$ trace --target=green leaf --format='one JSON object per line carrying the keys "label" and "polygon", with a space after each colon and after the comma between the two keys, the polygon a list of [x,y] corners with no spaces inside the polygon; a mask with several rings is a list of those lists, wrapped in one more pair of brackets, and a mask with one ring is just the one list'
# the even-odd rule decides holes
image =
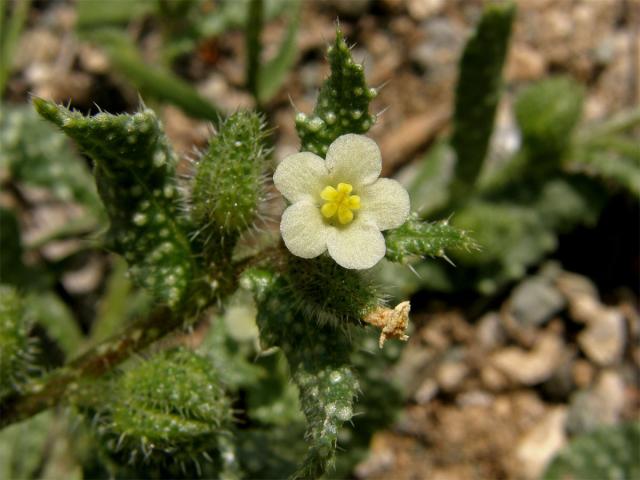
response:
{"label": "green leaf", "polygon": [[99,415],[103,420],[98,426],[98,431],[112,459],[116,462],[150,465],[165,472],[161,478],[173,477],[177,475],[198,476],[199,463],[193,462],[199,455],[203,459],[216,457],[214,463],[219,468],[222,462],[216,453],[219,446],[219,440],[230,434],[228,430],[232,413],[229,400],[225,397],[217,372],[212,368],[208,359],[183,348],[163,352],[148,360],[134,366],[129,370],[107,383]]}
{"label": "green leaf", "polygon": [[87,33],[87,38],[101,47],[105,50],[116,70],[132,83],[143,95],[174,104],[190,116],[209,120],[216,125],[220,122],[221,115],[211,102],[204,98],[185,81],[181,79],[171,72],[160,67],[147,64],[143,59],[136,47],[126,35],[118,31],[104,28]]}
{"label": "green leaf", "polygon": [[402,226],[387,232],[385,236],[387,249],[386,258],[394,262],[407,263],[412,259],[429,257],[447,257],[447,252],[454,250],[474,251],[480,248],[468,232],[450,225],[448,220],[432,223],[423,222],[415,212]]}
{"label": "green leaf", "polygon": [[307,437],[310,444],[308,452],[294,478],[317,479],[334,465],[338,437],[338,430],[342,423],[350,420],[353,415],[353,402],[358,390],[358,384],[348,358],[352,347],[345,333],[326,324],[320,327],[316,321],[301,315],[291,303],[289,292],[291,287],[283,280],[264,270],[253,270],[245,275],[245,279],[255,293],[258,306],[258,322],[263,346],[279,346],[287,357],[294,383],[299,387],[300,401],[308,424]]}
{"label": "green leaf", "polygon": [[81,31],[89,31],[93,29],[108,26],[124,26],[133,20],[153,12],[155,5],[155,1],[151,0],[142,0],[120,1],[105,2],[89,0],[81,0],[76,3],[76,28]]}
{"label": "green leaf", "polygon": [[42,120],[29,106],[15,107],[4,106],[0,112],[0,149],[3,153],[2,166],[8,169],[12,179],[22,184],[47,188],[54,195],[64,201],[73,200],[86,207],[93,216],[100,216],[104,214],[90,172],[82,158],[75,153],[70,143],[63,134]]}
{"label": "green leaf", "polygon": [[[242,387],[250,387],[258,382],[267,375],[265,369],[254,361],[256,353],[253,347],[253,341],[242,342],[234,338],[229,331],[231,327],[227,324],[233,322],[226,316],[239,314],[232,311],[238,307],[232,306],[227,309],[225,317],[216,317],[213,322],[203,342],[198,351],[212,359],[213,366],[219,373],[221,379],[226,386],[235,391]],[[245,311],[241,315],[249,313]],[[253,321],[255,326],[255,317]]]}
{"label": "green leaf", "polygon": [[33,281],[39,279],[23,262],[23,250],[20,227],[17,219],[13,211],[0,207],[0,245],[2,245],[2,253],[0,256],[0,283],[8,284],[23,287],[33,284]]}
{"label": "green leaf", "polygon": [[370,452],[371,441],[376,432],[391,428],[395,419],[399,417],[405,404],[400,381],[401,375],[393,367],[400,357],[403,350],[401,342],[388,342],[382,350],[378,348],[379,332],[373,329],[355,331],[351,359],[357,373],[363,394],[358,401],[358,414],[349,422],[343,424],[340,434],[342,451],[338,452],[336,470],[331,477],[338,478],[349,478],[357,464],[366,459]]}
{"label": "green leaf", "polygon": [[212,138],[208,148],[198,162],[193,180],[192,207],[192,217],[198,231],[197,236],[204,238],[204,244],[224,236],[230,250],[233,246],[233,239],[252,225],[258,214],[258,207],[264,196],[264,178],[266,174],[268,151],[265,145],[265,126],[262,116],[252,112],[237,112],[224,121],[217,135]]}
{"label": "green leaf", "polygon": [[445,142],[440,142],[429,150],[425,157],[421,160],[409,185],[408,190],[413,208],[423,216],[446,205],[449,199],[449,185],[452,179],[453,164],[455,163],[455,155],[449,144]]}
{"label": "green leaf", "polygon": [[95,343],[102,341],[115,334],[125,325],[137,317],[141,317],[151,310],[151,302],[144,290],[135,290],[127,275],[127,266],[124,260],[116,258],[114,262],[113,269],[107,281],[106,290],[99,303],[96,317],[91,330],[91,341]]}
{"label": "green leaf", "polygon": [[203,262],[211,273],[208,282],[217,298],[225,297],[236,289],[236,276],[231,263],[231,258],[237,241],[241,234],[252,227],[259,215],[259,208],[265,196],[264,184],[269,150],[264,146],[265,128],[262,117],[253,112],[237,112],[230,117],[220,126],[220,131],[211,141],[207,150],[199,160],[192,181],[191,214],[194,230],[191,236],[195,250],[202,254]]}
{"label": "green leaf", "polygon": [[303,424],[305,420],[301,408],[296,386],[290,381],[289,370],[286,358],[281,350],[268,355],[263,355],[256,360],[256,366],[260,366],[269,375],[262,375],[260,379],[249,386],[246,391],[247,397],[247,413],[251,419],[266,425],[271,425],[272,428]]}
{"label": "green leaf", "polygon": [[67,306],[54,294],[50,292],[39,292],[28,295],[25,299],[27,312],[32,320],[42,326],[46,331],[48,336],[56,342],[65,354],[67,358],[71,358],[83,344],[84,337],[72,313]]}
{"label": "green leaf", "polygon": [[581,116],[584,96],[584,88],[567,77],[558,77],[543,80],[527,88],[518,96],[515,106],[515,112],[517,121],[522,133],[524,148],[534,157],[533,162],[557,165],[563,152],[569,143],[575,127]]}
{"label": "green leaf", "polygon": [[485,293],[491,293],[502,283],[519,278],[526,273],[526,269],[540,260],[546,254],[554,249],[557,243],[557,237],[532,206],[499,202],[477,201],[455,214],[451,221],[454,226],[472,232],[474,238],[481,247],[480,251],[471,253],[461,250],[454,252],[453,260],[468,267],[472,266],[476,267],[475,273],[468,271],[461,271],[460,276],[474,278],[478,288]]}
{"label": "green leaf", "polygon": [[258,87],[258,98],[260,102],[266,102],[276,94],[282,85],[290,68],[291,68],[295,60],[297,52],[297,34],[300,21],[300,11],[302,0],[294,0],[292,6],[290,6],[288,25],[284,38],[281,43],[277,54],[271,60],[260,67],[260,71]]}
{"label": "green leaf", "polygon": [[304,423],[291,423],[285,428],[255,428],[238,430],[237,436],[239,459],[247,478],[256,479],[285,479],[294,474],[300,458],[304,457],[306,448],[304,442],[291,442],[292,438],[302,438],[304,434]]}
{"label": "green leaf", "polygon": [[8,9],[8,2],[0,1],[0,41],[0,94],[3,94],[5,87],[13,66],[13,57],[19,38],[28,16],[31,0],[17,0],[13,2],[12,14],[5,24],[4,19],[5,9]]}
{"label": "green leaf", "polygon": [[46,454],[47,442],[53,421],[52,414],[48,412],[44,412],[23,422],[8,427],[0,432],[0,478],[9,479],[19,479],[38,478],[38,470],[42,463],[43,458]]}
{"label": "green leaf", "polygon": [[29,332],[31,325],[25,313],[25,304],[15,288],[5,285],[0,285],[0,397],[17,389],[26,379],[30,370],[34,351],[29,339]]}
{"label": "green leaf", "polygon": [[482,167],[488,148],[502,84],[502,69],[507,52],[515,8],[511,2],[489,4],[485,9],[474,34],[466,44],[460,63],[460,71],[456,90],[454,126],[451,142],[457,154],[456,179],[460,189],[465,190],[473,186]]}
{"label": "green leaf", "polygon": [[296,128],[301,141],[301,151],[308,151],[321,155],[325,154],[329,146],[337,137],[349,133],[363,134],[367,132],[376,121],[375,115],[369,114],[369,103],[378,94],[374,88],[368,88],[365,81],[363,66],[354,62],[349,49],[341,31],[337,29],[335,43],[328,47],[327,53],[331,71],[329,76],[322,85],[312,116],[308,117],[303,113],[297,113],[296,118]]}
{"label": "green leaf", "polygon": [[638,447],[640,443],[640,422],[631,422],[621,425],[601,428],[590,433],[577,437],[555,457],[542,477],[545,480],[579,479],[595,478],[604,480],[631,479],[640,478],[640,458],[638,454]]}
{"label": "green leaf", "polygon": [[636,197],[640,197],[640,148],[636,140],[620,136],[615,136],[591,141],[578,145],[566,162],[566,166],[569,170],[583,173],[590,176],[601,178],[608,182],[621,186]]}
{"label": "green leaf", "polygon": [[246,3],[248,11],[247,16],[247,22],[245,30],[247,57],[247,87],[256,100],[258,97],[260,74],[260,59],[262,48],[260,36],[263,28],[263,11],[264,9],[263,0],[248,0]]}
{"label": "green leaf", "polygon": [[607,201],[607,196],[602,187],[592,180],[578,176],[558,178],[549,179],[542,187],[538,197],[532,206],[538,213],[544,224],[554,231],[560,233],[567,232],[579,225],[595,225],[602,209]]}
{"label": "green leaf", "polygon": [[[221,0],[214,11],[207,15],[200,15],[195,26],[201,38],[215,37],[229,29],[237,29],[246,27],[248,10],[247,7],[247,2],[242,2],[235,0]],[[268,21],[274,18],[290,7],[291,0],[264,0],[264,18]]]}
{"label": "green leaf", "polygon": [[153,111],[145,109],[133,115],[110,115],[103,112],[90,118],[36,97],[34,104],[40,115],[57,125],[83,149],[95,161],[95,175],[99,193],[105,206],[111,222],[107,237],[108,245],[129,262],[132,280],[150,291],[155,300],[176,309],[186,296],[195,273],[194,261],[182,221],[175,174],[177,159],[167,140]]}

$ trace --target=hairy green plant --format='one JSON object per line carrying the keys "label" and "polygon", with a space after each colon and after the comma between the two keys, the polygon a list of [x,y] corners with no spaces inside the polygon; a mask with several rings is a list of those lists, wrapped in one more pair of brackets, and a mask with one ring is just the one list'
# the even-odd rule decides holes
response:
{"label": "hairy green plant", "polygon": [[478,245],[467,231],[452,227],[447,220],[431,223],[421,222],[417,214],[413,214],[405,224],[397,229],[390,231],[386,236],[387,246],[386,259],[401,263],[407,263],[411,258],[428,256],[446,258],[446,251],[457,249],[470,252],[478,249]]}
{"label": "hairy green plant", "polygon": [[265,147],[265,125],[263,120],[257,113],[242,112],[233,116],[222,125],[218,133],[202,156],[198,159],[193,181],[191,200],[191,218],[200,227],[195,235],[202,240],[203,249],[210,258],[225,250],[230,255],[239,235],[250,228],[259,217],[259,206],[264,201],[267,164],[265,160],[269,152]]}
{"label": "hairy green plant", "polygon": [[[221,121],[207,148],[193,160],[185,178],[178,178],[178,160],[154,111],[143,105],[133,114],[88,116],[37,97],[33,102],[37,112],[71,138],[91,160],[98,194],[108,218],[109,228],[93,242],[123,257],[127,264],[117,264],[89,336],[71,327],[63,306],[45,322],[34,319],[70,361],[24,383],[2,398],[0,425],[9,425],[63,402],[87,420],[78,434],[68,433],[68,445],[87,441],[100,455],[88,455],[69,447],[81,471],[89,476],[235,478],[269,473],[310,479],[332,474],[343,424],[353,421],[362,379],[379,393],[367,401],[370,414],[396,390],[383,388],[374,370],[385,366],[358,356],[365,322],[382,330],[379,345],[389,338],[406,339],[409,302],[390,308],[372,274],[336,263],[330,250],[313,258],[297,257],[282,244],[255,233],[269,198],[267,185],[270,149],[262,115],[252,112],[237,112]],[[414,214],[404,226],[409,210],[408,200],[395,212],[386,196],[407,195],[395,180],[376,179],[374,183],[362,184],[363,212],[378,216],[375,225],[364,215],[352,230],[326,222],[333,234],[351,233],[373,235],[371,244],[354,244],[347,239],[342,248],[371,250],[380,261],[386,248],[388,261],[405,263],[409,257],[445,256],[449,250],[475,248],[470,235],[445,223],[425,223]],[[355,148],[378,149],[374,142],[361,136],[374,122],[368,106],[376,91],[366,86],[362,65],[355,64],[340,30],[328,52],[331,71],[320,92],[311,120],[296,119],[303,149],[323,154],[332,143],[354,141],[346,152],[351,156]],[[131,356],[182,327],[199,329],[192,339],[205,337],[197,352],[185,347],[180,332],[136,358]],[[10,212],[2,222],[12,225],[9,244],[19,254],[22,247],[15,217]],[[336,210],[344,207],[340,192],[354,187],[343,183],[322,188],[333,195]],[[360,455],[372,430],[362,427],[363,434],[348,433]],[[41,292],[42,301],[35,311],[53,310],[54,300]],[[298,457],[282,452],[290,441],[297,443]],[[25,342],[19,343],[11,359],[25,355]],[[359,216],[360,198],[353,195],[349,204]],[[234,427],[233,416],[245,423],[243,428]],[[243,411],[231,409],[234,396]],[[296,186],[309,172],[300,170]],[[393,417],[387,411],[380,426]],[[188,8],[180,3],[166,8]],[[306,430],[306,446],[300,442]]]}
{"label": "hairy green plant", "polygon": [[450,142],[457,154],[455,179],[466,192],[473,186],[480,171],[487,152],[495,114],[500,96],[502,66],[506,56],[515,9],[513,4],[507,2],[502,4],[488,4],[474,34],[466,44],[460,63],[460,72],[456,89],[454,123],[454,130]]}
{"label": "hairy green plant", "polygon": [[[631,111],[609,121],[583,126],[579,124],[584,98],[584,89],[568,77],[549,78],[527,87],[517,94],[514,110],[520,142],[519,147],[506,155],[490,148],[495,112],[501,96],[502,70],[514,15],[514,4],[508,2],[488,4],[460,59],[460,72],[456,92],[453,132],[450,138],[440,142],[427,154],[409,187],[413,205],[422,216],[450,217],[450,224],[457,229],[470,232],[481,249],[469,255],[469,248],[453,248],[451,258],[459,268],[448,270],[436,263],[414,265],[422,280],[408,278],[403,289],[410,292],[422,287],[451,291],[462,288],[475,288],[486,294],[493,293],[506,283],[519,278],[557,247],[559,235],[570,231],[580,225],[594,225],[609,197],[610,187],[624,189],[637,197],[640,174],[640,158],[631,131],[639,122],[638,111]],[[403,228],[411,228],[409,221]]]}
{"label": "hairy green plant", "polygon": [[180,201],[175,175],[176,157],[165,136],[153,111],[144,108],[134,115],[111,115],[102,113],[90,118],[43,100],[34,98],[34,104],[41,115],[61,128],[69,137],[73,138],[96,163],[94,173],[99,193],[106,207],[111,224],[107,236],[107,244],[131,263],[130,273],[135,281],[149,290],[157,301],[176,307],[186,296],[191,278],[196,274],[188,239],[183,226]]}
{"label": "hairy green plant", "polygon": [[166,475],[201,474],[199,461],[217,463],[220,469],[219,449],[218,439],[230,435],[229,424],[232,415],[229,401],[225,396],[217,372],[211,369],[209,360],[186,349],[180,348],[163,352],[108,380],[98,391],[104,390],[106,401],[100,402],[96,412],[99,424],[97,431],[111,467],[116,469],[128,463],[133,471],[141,465],[150,465]]}
{"label": "hairy green plant", "polygon": [[640,445],[640,423],[632,422],[616,426],[602,428],[575,438],[551,462],[543,476],[544,480],[593,478],[608,479],[631,479],[640,477],[640,460],[638,456],[638,445]]}
{"label": "hairy green plant", "polygon": [[299,388],[301,404],[308,423],[307,436],[310,442],[309,450],[302,465],[293,477],[297,478],[318,478],[333,464],[337,442],[338,429],[342,423],[350,420],[353,414],[353,402],[358,390],[358,383],[349,364],[350,341],[343,333],[329,326],[322,327],[305,315],[295,314],[299,310],[290,303],[284,280],[266,270],[247,272],[245,278],[255,293],[259,309],[257,319],[261,334],[261,339],[265,347],[278,346],[283,350],[290,366],[293,380]]}
{"label": "hairy green plant", "polygon": [[296,129],[301,140],[301,150],[324,155],[332,142],[339,136],[345,133],[366,133],[376,121],[375,115],[369,113],[369,103],[377,95],[377,91],[374,87],[369,88],[365,81],[363,65],[354,62],[342,33],[338,28],[335,42],[327,48],[328,61],[331,67],[331,73],[322,86],[312,115],[307,115],[300,111],[296,116]]}

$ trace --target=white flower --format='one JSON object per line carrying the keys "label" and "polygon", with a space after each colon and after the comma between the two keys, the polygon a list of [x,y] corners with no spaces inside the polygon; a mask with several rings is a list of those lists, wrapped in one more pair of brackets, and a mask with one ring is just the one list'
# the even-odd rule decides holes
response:
{"label": "white flower", "polygon": [[397,181],[379,177],[382,164],[380,150],[374,141],[362,135],[348,134],[336,139],[329,147],[325,160],[311,152],[301,152],[286,157],[278,166],[274,175],[275,186],[291,204],[283,214],[280,228],[285,245],[294,255],[304,258],[314,258],[326,251],[340,266],[350,269],[368,269],[384,257],[386,250],[385,241],[381,231],[397,227],[403,224],[408,217],[410,206],[408,193]]}

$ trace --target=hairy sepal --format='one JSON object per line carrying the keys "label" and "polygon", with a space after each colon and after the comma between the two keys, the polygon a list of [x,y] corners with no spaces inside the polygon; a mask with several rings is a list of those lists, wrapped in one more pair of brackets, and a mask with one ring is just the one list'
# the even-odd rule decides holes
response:
{"label": "hairy sepal", "polygon": [[377,89],[367,87],[362,64],[355,63],[341,31],[337,29],[335,42],[327,48],[327,55],[331,70],[329,77],[323,83],[312,115],[308,116],[301,112],[296,115],[296,128],[301,141],[301,151],[309,151],[323,156],[332,142],[340,136],[348,133],[365,134],[376,121],[376,116],[369,113],[369,105],[371,101],[377,94]]}

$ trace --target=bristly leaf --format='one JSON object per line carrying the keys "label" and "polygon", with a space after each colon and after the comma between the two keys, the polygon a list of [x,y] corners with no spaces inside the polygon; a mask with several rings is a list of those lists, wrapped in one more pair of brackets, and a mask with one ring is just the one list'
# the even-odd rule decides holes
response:
{"label": "bristly leaf", "polygon": [[341,31],[337,28],[335,43],[328,47],[327,53],[331,69],[331,73],[322,85],[313,114],[309,117],[303,113],[298,113],[296,117],[296,128],[301,141],[301,151],[309,151],[323,156],[330,144],[338,137],[348,133],[365,134],[375,122],[376,118],[369,113],[369,103],[378,94],[374,88],[368,88],[365,81],[363,66],[354,62],[347,44]]}
{"label": "bristly leaf", "polygon": [[504,4],[490,4],[485,10],[475,33],[467,43],[460,64],[460,72],[456,90],[454,122],[454,130],[451,141],[457,155],[456,172],[456,181],[460,184],[460,188],[467,188],[473,186],[482,166],[488,147],[493,128],[494,118],[500,95],[502,67],[506,56],[515,9],[512,3],[508,2]]}
{"label": "bristly leaf", "polygon": [[108,245],[127,259],[133,280],[151,291],[156,301],[176,308],[184,298],[195,270],[188,240],[182,226],[175,178],[176,158],[153,111],[145,109],[133,115],[113,115],[101,113],[90,118],[36,97],[33,104],[41,115],[58,126],[82,148],[95,162],[95,175],[97,187],[111,222],[107,237]]}
{"label": "bristly leaf", "polygon": [[269,150],[265,146],[265,125],[261,116],[252,112],[238,112],[229,117],[221,126],[218,134],[213,137],[207,150],[198,162],[195,175],[192,181],[191,217],[195,230],[192,235],[194,250],[202,253],[209,270],[217,272],[209,281],[218,299],[233,292],[236,280],[231,268],[230,260],[237,240],[242,233],[251,227],[259,216],[259,207],[265,195],[264,188]]}
{"label": "bristly leaf", "polygon": [[[104,419],[97,427],[110,457],[118,464],[130,463],[165,472],[160,478],[176,478],[182,468],[189,467],[189,477],[199,476],[197,457],[203,455],[202,459],[214,457],[218,468],[221,463],[216,452],[219,446],[219,438],[230,435],[228,430],[232,415],[230,403],[225,396],[216,371],[212,369],[209,359],[183,348],[163,352],[154,357],[135,366],[119,376],[107,382],[103,400],[98,410],[99,418]],[[205,477],[216,476],[207,471]]]}
{"label": "bristly leaf", "polygon": [[455,227],[444,221],[429,223],[421,221],[415,212],[401,227],[386,232],[386,243],[387,247],[386,258],[394,262],[407,263],[412,259],[429,257],[447,257],[447,252],[454,250],[472,251],[478,249],[478,245],[467,231]]}
{"label": "bristly leaf", "polygon": [[358,390],[358,383],[351,367],[349,356],[352,347],[347,337],[343,332],[328,325],[320,326],[314,321],[296,312],[295,307],[291,305],[285,280],[263,270],[254,270],[247,273],[245,278],[255,294],[258,305],[258,322],[263,346],[279,346],[285,354],[289,363],[294,381],[300,392],[300,400],[308,425],[307,435],[310,446],[306,457],[294,477],[302,479],[317,479],[334,465],[339,427],[353,416],[353,403]]}
{"label": "bristly leaf", "polygon": [[263,184],[266,173],[269,150],[265,145],[265,126],[262,116],[252,112],[237,112],[229,117],[222,125],[218,134],[213,137],[207,150],[198,162],[193,180],[192,209],[192,218],[199,230],[198,235],[205,238],[205,245],[210,238],[221,237],[232,239],[250,227],[256,219],[259,204],[264,194]]}

